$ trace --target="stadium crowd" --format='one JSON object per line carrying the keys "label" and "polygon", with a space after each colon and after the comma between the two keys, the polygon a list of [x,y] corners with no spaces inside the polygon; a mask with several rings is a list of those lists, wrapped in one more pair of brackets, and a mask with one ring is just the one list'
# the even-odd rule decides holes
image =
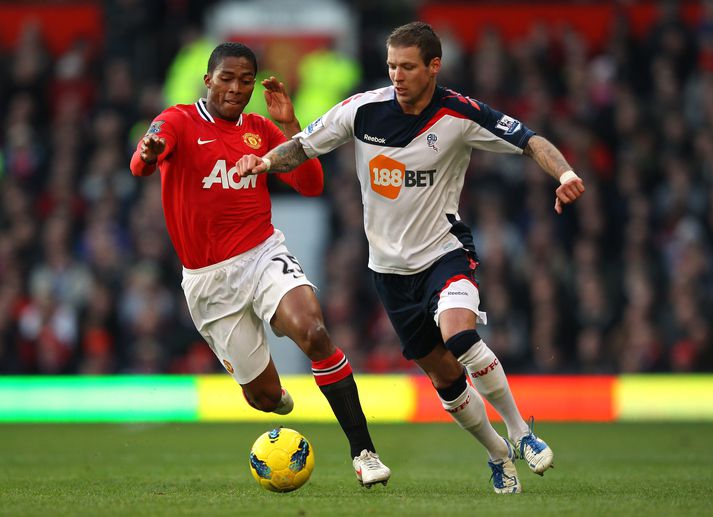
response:
{"label": "stadium crowd", "polygon": [[[697,25],[683,24],[673,3],[661,3],[660,17],[644,38],[635,38],[624,15],[611,20],[610,36],[603,48],[591,48],[577,31],[555,33],[538,23],[526,37],[506,43],[496,31],[486,31],[474,48],[465,48],[444,29],[444,66],[441,83],[510,114],[555,143],[586,182],[587,194],[560,218],[553,211],[555,185],[531,159],[474,151],[459,216],[471,225],[481,260],[480,283],[489,325],[478,330],[510,372],[552,373],[591,372],[713,371],[713,0],[704,0]],[[108,30],[101,52],[81,39],[61,55],[50,55],[36,24],[26,23],[14,48],[1,57],[0,104],[0,373],[207,373],[222,368],[193,328],[180,287],[180,267],[163,225],[159,177],[139,182],[128,171],[129,156],[154,115],[163,109],[161,83],[170,60],[196,18],[191,9],[155,12],[151,2],[107,1]],[[398,341],[375,294],[368,271],[359,192],[351,147],[345,146],[323,160],[326,174],[325,195],[332,209],[331,230],[325,258],[326,278],[320,294],[329,330],[358,372],[416,371],[401,355]],[[416,16],[404,11],[397,17],[374,17],[365,6],[360,19],[362,81],[357,90],[383,86],[387,80],[382,33]]]}

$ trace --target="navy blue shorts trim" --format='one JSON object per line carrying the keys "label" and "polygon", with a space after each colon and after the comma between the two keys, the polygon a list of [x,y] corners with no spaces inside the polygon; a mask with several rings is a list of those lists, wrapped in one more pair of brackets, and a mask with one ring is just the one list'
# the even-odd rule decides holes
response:
{"label": "navy blue shorts trim", "polygon": [[441,333],[435,322],[434,318],[438,305],[439,295],[448,280],[458,275],[465,275],[477,285],[476,271],[478,266],[477,257],[473,252],[461,248],[448,253],[439,259],[425,271],[412,275],[386,274],[372,271],[377,293],[401,342],[403,356],[408,359],[418,359],[427,355],[439,344],[443,344]]}

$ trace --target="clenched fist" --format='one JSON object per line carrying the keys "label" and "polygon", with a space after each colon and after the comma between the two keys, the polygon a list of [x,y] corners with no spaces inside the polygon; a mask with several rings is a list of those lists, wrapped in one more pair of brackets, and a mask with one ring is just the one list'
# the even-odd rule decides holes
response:
{"label": "clenched fist", "polygon": [[155,164],[159,155],[164,151],[166,143],[164,138],[161,138],[154,134],[152,134],[144,137],[141,142],[140,153],[140,157],[146,164]]}
{"label": "clenched fist", "polygon": [[562,214],[563,209],[563,205],[570,204],[580,197],[584,193],[585,189],[583,181],[580,177],[575,177],[566,181],[557,188],[556,193],[556,197],[554,209],[558,214]]}

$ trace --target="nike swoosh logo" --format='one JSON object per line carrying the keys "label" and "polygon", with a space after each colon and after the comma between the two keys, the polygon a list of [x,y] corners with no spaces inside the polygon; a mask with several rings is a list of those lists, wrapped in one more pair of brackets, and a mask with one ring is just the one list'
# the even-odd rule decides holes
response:
{"label": "nike swoosh logo", "polygon": [[200,137],[197,141],[198,145],[202,145],[213,142],[218,139],[206,140],[202,140]]}

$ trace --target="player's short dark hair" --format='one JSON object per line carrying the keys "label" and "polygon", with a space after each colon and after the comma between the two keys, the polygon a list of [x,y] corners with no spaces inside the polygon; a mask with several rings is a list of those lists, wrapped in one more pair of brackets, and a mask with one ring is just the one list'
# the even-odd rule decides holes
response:
{"label": "player's short dark hair", "polygon": [[424,64],[428,65],[434,57],[442,58],[442,54],[441,41],[431,26],[425,22],[415,21],[398,27],[392,31],[386,42],[387,47],[410,47],[414,46],[418,48]]}
{"label": "player's short dark hair", "polygon": [[211,74],[222,60],[227,57],[242,57],[248,59],[253,65],[255,73],[257,74],[257,60],[255,54],[250,48],[243,44],[238,42],[224,42],[217,46],[212,52],[209,58],[207,68],[207,73]]}

